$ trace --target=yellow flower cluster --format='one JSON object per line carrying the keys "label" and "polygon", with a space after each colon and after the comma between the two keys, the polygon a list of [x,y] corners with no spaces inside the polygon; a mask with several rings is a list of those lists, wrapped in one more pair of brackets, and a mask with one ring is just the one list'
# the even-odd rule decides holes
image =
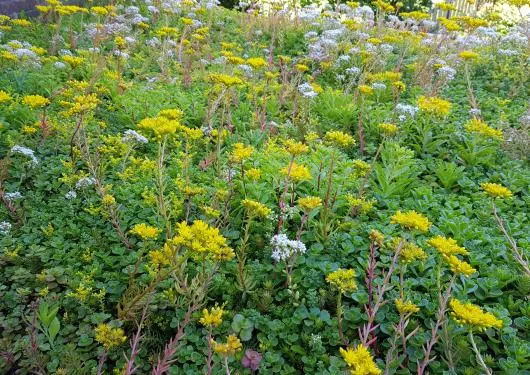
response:
{"label": "yellow flower cluster", "polygon": [[462,275],[468,277],[476,273],[476,269],[475,269],[468,263],[459,259],[456,255],[442,255],[453,273],[457,275]]}
{"label": "yellow flower cluster", "polygon": [[130,231],[130,233],[135,235],[139,237],[144,240],[156,239],[160,233],[161,229],[151,226],[148,225],[144,223],[139,223],[141,224],[136,224]]}
{"label": "yellow flower cluster", "polygon": [[329,142],[331,144],[340,147],[346,148],[350,146],[355,144],[355,141],[353,137],[348,134],[344,133],[340,131],[330,131],[325,134],[325,140]]}
{"label": "yellow flower cluster", "polygon": [[161,266],[165,266],[170,265],[175,257],[176,252],[174,248],[167,243],[160,249],[156,250],[152,250],[148,253],[151,259],[150,263],[157,269],[161,267]]}
{"label": "yellow flower cluster", "polygon": [[246,146],[242,143],[236,143],[233,147],[232,153],[230,155],[230,160],[235,163],[240,163],[247,159],[251,156],[255,149],[251,146]]}
{"label": "yellow flower cluster", "polygon": [[378,125],[378,127],[379,129],[384,136],[390,137],[394,136],[397,133],[399,129],[397,126],[398,125],[387,123],[382,123]]}
{"label": "yellow flower cluster", "polygon": [[116,204],[116,200],[115,197],[110,194],[105,194],[102,198],[102,205],[107,206],[112,206]]}
{"label": "yellow flower cluster", "polygon": [[450,302],[450,306],[452,310],[451,315],[459,324],[480,330],[484,330],[490,328],[502,328],[503,324],[503,321],[497,318],[491,313],[483,311],[480,307],[469,302],[462,302],[457,299],[452,299]]}
{"label": "yellow flower cluster", "polygon": [[369,95],[373,94],[374,90],[372,87],[365,85],[359,85],[359,87],[358,88],[360,93],[365,95]]}
{"label": "yellow flower cluster", "polygon": [[216,307],[212,307],[209,311],[208,309],[203,309],[202,314],[202,316],[199,321],[203,326],[208,327],[218,327],[222,322],[222,317],[224,313],[224,311],[222,307],[214,306]]}
{"label": "yellow flower cluster", "polygon": [[244,84],[244,82],[241,78],[232,76],[225,74],[217,73],[219,74],[210,74],[209,78],[213,83],[223,85],[227,87],[242,85]]}
{"label": "yellow flower cluster", "polygon": [[200,220],[196,220],[191,226],[184,222],[177,224],[177,234],[172,240],[173,244],[186,247],[189,250],[195,255],[200,256],[204,255],[217,261],[231,260],[234,256],[234,251],[227,245],[226,240],[220,233],[218,229],[211,227],[206,223]]}
{"label": "yellow flower cluster", "polygon": [[261,170],[258,168],[251,168],[245,171],[245,173],[246,177],[250,180],[255,181],[259,180],[261,176]]}
{"label": "yellow flower cluster", "polygon": [[308,197],[299,198],[298,201],[299,206],[305,211],[310,211],[322,205],[322,199],[319,197],[312,196],[308,196]]}
{"label": "yellow flower cluster", "polygon": [[100,101],[95,93],[92,94],[76,96],[73,103],[63,103],[71,107],[67,110],[62,113],[67,117],[69,117],[78,114],[82,114],[92,110],[96,109]]}
{"label": "yellow flower cluster", "polygon": [[12,99],[11,95],[8,93],[2,90],[0,90],[0,104],[6,103],[11,101]]}
{"label": "yellow flower cluster", "polygon": [[95,329],[95,340],[103,346],[107,350],[111,349],[120,345],[125,342],[127,339],[122,328],[114,328],[107,324],[99,324]]}
{"label": "yellow flower cluster", "polygon": [[346,349],[340,348],[340,353],[346,363],[352,374],[359,375],[378,375],[382,372],[377,366],[372,356],[367,348],[361,344],[354,348],[350,348]]}
{"label": "yellow flower cluster", "polygon": [[[399,260],[404,264],[408,264],[416,260],[425,260],[427,257],[427,255],[423,249],[417,245],[411,242],[405,241],[403,245],[399,254]],[[394,247],[396,248],[402,239],[396,238],[393,242]]]}
{"label": "yellow flower cluster", "polygon": [[84,62],[84,58],[75,56],[65,55],[66,56],[62,56],[62,60],[66,63],[67,63],[73,68],[75,68],[79,66]]}
{"label": "yellow flower cluster", "polygon": [[371,168],[370,164],[362,160],[356,159],[357,160],[353,160],[353,168],[355,169],[354,176],[357,177],[364,177],[369,172]]}
{"label": "yellow flower cluster", "polygon": [[25,95],[23,99],[23,103],[29,106],[34,109],[39,108],[40,108],[49,104],[50,100],[40,95]]}
{"label": "yellow flower cluster", "polygon": [[286,167],[281,170],[281,173],[285,175],[289,175],[289,179],[296,183],[307,180],[310,180],[312,176],[308,168],[303,165],[299,165],[299,164],[293,162],[291,167],[290,174],[289,171],[289,167]]}
{"label": "yellow flower cluster", "polygon": [[226,343],[218,343],[212,339],[211,344],[214,351],[215,352],[225,357],[231,356],[233,355],[242,349],[242,345],[239,339],[234,335],[229,335]]}
{"label": "yellow flower cluster", "polygon": [[486,137],[502,141],[503,139],[503,134],[500,130],[493,128],[480,119],[474,118],[466,123],[465,127],[467,131]]}
{"label": "yellow flower cluster", "polygon": [[403,315],[412,314],[417,312],[420,310],[419,307],[410,301],[406,300],[404,300],[400,298],[395,300],[395,304],[397,309],[399,313]]}
{"label": "yellow flower cluster", "polygon": [[363,214],[370,212],[373,208],[375,201],[373,200],[367,200],[363,198],[358,198],[352,195],[347,195],[346,198],[348,205],[358,213]]}
{"label": "yellow flower cluster", "polygon": [[246,209],[249,216],[250,217],[254,218],[256,217],[261,218],[265,218],[271,214],[272,210],[263,204],[259,202],[249,199],[243,199],[242,204],[245,208]]}
{"label": "yellow flower cluster", "polygon": [[440,98],[436,97],[429,97],[421,96],[418,100],[418,107],[424,112],[439,116],[445,116],[449,113],[452,106],[450,102]]}
{"label": "yellow flower cluster", "polygon": [[355,270],[351,269],[344,269],[340,268],[333,272],[329,273],[326,277],[326,281],[330,284],[338,289],[342,293],[353,291],[357,289],[356,276]]}
{"label": "yellow flower cluster", "polygon": [[403,213],[399,211],[391,217],[391,223],[398,224],[407,229],[412,230],[417,230],[423,232],[427,232],[431,226],[431,222],[424,216],[420,214],[413,210]]}
{"label": "yellow flower cluster", "polygon": [[158,116],[153,118],[146,118],[140,121],[137,125],[139,129],[151,132],[156,138],[160,138],[167,135],[173,134],[182,127],[179,121],[174,119],[169,119],[164,116]]}
{"label": "yellow flower cluster", "polygon": [[246,61],[246,63],[255,69],[258,69],[263,67],[267,64],[266,60],[260,57],[256,57],[252,58],[248,58]]}
{"label": "yellow flower cluster", "polygon": [[508,198],[513,196],[513,193],[507,188],[499,184],[493,183],[481,183],[481,188],[489,195],[494,198]]}
{"label": "yellow flower cluster", "polygon": [[427,243],[428,245],[433,247],[441,254],[445,256],[458,255],[467,255],[468,251],[463,247],[459,246],[456,241],[452,238],[448,238],[439,235],[428,240]]}
{"label": "yellow flower cluster", "polygon": [[459,57],[465,60],[471,60],[475,59],[479,57],[479,54],[473,51],[464,50],[466,51],[462,51],[459,53]]}
{"label": "yellow flower cluster", "polygon": [[284,141],[285,150],[286,149],[289,154],[293,156],[297,156],[306,153],[309,149],[309,147],[301,142],[295,141],[291,139]]}

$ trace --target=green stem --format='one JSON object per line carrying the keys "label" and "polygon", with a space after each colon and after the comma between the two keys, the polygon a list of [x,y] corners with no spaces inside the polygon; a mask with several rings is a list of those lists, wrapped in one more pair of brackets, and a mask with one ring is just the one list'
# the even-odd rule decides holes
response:
{"label": "green stem", "polygon": [[474,340],[473,334],[471,329],[469,332],[469,338],[472,345],[473,350],[476,355],[477,360],[487,375],[492,375],[492,371],[491,370],[486,364],[479,350]]}

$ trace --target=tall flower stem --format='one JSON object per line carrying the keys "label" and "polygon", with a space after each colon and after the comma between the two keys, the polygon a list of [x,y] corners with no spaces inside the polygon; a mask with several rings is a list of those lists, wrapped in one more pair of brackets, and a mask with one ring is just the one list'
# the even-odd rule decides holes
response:
{"label": "tall flower stem", "polygon": [[486,364],[475,342],[473,334],[471,330],[470,330],[468,336],[475,354],[478,362],[487,375],[492,375],[492,371]]}
{"label": "tall flower stem", "polygon": [[441,300],[439,308],[437,314],[437,319],[431,331],[431,336],[428,342],[424,348],[424,358],[421,365],[418,360],[418,366],[417,375],[423,375],[428,365],[433,359],[430,358],[432,350],[434,346],[439,339],[438,332],[444,320],[447,306],[456,277],[456,275],[453,275]]}

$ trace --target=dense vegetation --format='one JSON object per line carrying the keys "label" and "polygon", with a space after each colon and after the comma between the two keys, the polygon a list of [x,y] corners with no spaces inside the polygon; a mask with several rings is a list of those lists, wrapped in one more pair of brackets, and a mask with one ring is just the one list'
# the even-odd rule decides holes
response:
{"label": "dense vegetation", "polygon": [[249,4],[242,13],[195,1],[125,1],[113,5],[65,6],[49,0],[35,20],[0,18],[0,373],[115,374],[251,374],[381,374],[459,374],[530,374],[529,167],[529,23],[505,24],[495,15],[432,20],[422,12],[403,12],[380,0],[370,7],[352,3],[338,5],[335,10],[270,6],[264,11]]}

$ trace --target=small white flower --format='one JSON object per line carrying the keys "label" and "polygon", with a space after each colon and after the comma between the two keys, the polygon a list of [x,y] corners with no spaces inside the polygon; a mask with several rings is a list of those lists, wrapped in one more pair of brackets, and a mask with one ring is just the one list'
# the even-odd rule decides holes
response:
{"label": "small white flower", "polygon": [[122,138],[122,142],[126,143],[133,142],[144,144],[148,143],[148,139],[142,135],[135,131],[131,129],[129,129],[124,132],[124,136]]}
{"label": "small white flower", "polygon": [[90,177],[82,177],[76,184],[76,189],[84,188],[95,184],[96,182],[96,180],[94,178]]}
{"label": "small white flower", "polygon": [[38,164],[38,159],[34,156],[34,151],[28,148],[22,146],[16,145],[11,148],[11,152],[14,153],[18,153],[30,158],[31,160],[32,165],[34,166]]}
{"label": "small white flower", "polygon": [[5,221],[1,221],[3,222],[0,222],[0,234],[4,235],[8,233],[11,230],[12,226],[9,222]]}
{"label": "small white flower", "polygon": [[68,192],[67,192],[64,197],[69,200],[72,200],[76,198],[77,197],[77,193],[73,190],[72,190]]}

